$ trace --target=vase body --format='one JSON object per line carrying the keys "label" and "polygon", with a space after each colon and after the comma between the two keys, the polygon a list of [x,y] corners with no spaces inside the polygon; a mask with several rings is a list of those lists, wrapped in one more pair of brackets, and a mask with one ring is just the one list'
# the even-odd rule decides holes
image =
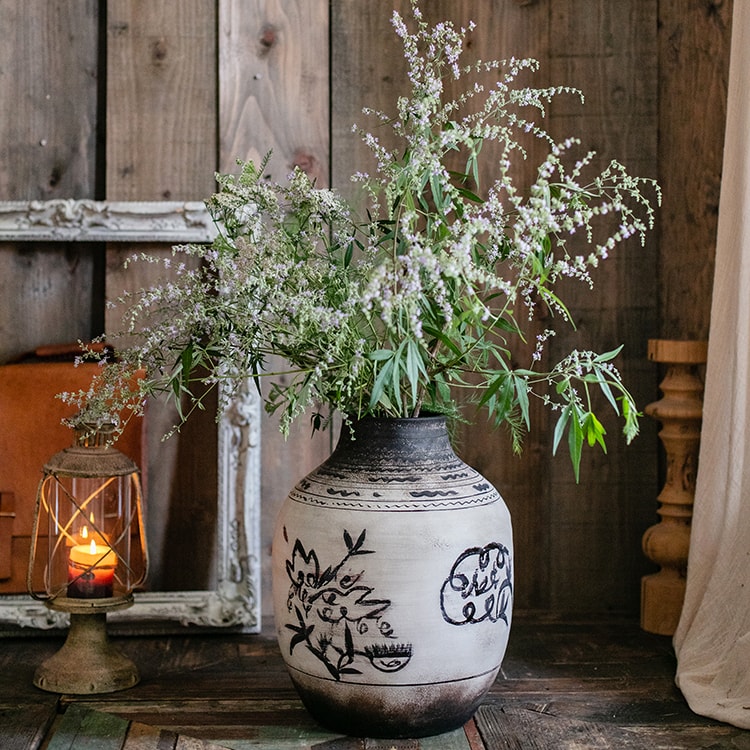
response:
{"label": "vase body", "polygon": [[441,733],[461,726],[471,717],[497,676],[506,648],[511,620],[513,587],[512,534],[509,510],[493,486],[453,453],[442,416],[411,419],[365,419],[344,430],[332,456],[295,486],[280,511],[273,542],[273,590],[275,619],[280,648],[291,677],[307,709],[320,724],[349,735],[376,737],[415,737]]}

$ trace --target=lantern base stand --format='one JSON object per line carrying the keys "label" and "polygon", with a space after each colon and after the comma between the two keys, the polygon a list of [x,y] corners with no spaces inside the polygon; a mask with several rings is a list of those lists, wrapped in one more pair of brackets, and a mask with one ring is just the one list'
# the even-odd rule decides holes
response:
{"label": "lantern base stand", "polygon": [[33,682],[38,687],[48,692],[79,694],[95,694],[112,692],[129,688],[137,684],[140,678],[136,665],[110,643],[106,628],[106,612],[93,611],[84,613],[71,613],[70,627],[66,641],[59,651],[40,665],[36,671]]}

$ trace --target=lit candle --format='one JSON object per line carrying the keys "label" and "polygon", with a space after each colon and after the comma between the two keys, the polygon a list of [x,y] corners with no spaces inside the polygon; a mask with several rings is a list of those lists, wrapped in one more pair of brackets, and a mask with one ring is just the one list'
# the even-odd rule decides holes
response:
{"label": "lit candle", "polygon": [[69,556],[68,573],[68,596],[72,598],[104,598],[113,596],[114,573],[117,563],[117,557],[115,553],[109,546],[97,544],[94,538],[89,543],[79,544],[71,548]]}

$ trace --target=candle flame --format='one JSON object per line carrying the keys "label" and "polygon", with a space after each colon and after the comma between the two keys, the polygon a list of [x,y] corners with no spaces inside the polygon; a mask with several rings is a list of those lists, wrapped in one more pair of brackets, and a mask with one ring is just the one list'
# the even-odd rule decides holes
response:
{"label": "candle flame", "polygon": [[96,544],[94,539],[92,539],[90,543],[90,554],[95,555],[97,551]]}
{"label": "candle flame", "polygon": [[87,539],[88,537],[88,531],[87,526],[84,525],[81,531],[81,535],[82,539]]}

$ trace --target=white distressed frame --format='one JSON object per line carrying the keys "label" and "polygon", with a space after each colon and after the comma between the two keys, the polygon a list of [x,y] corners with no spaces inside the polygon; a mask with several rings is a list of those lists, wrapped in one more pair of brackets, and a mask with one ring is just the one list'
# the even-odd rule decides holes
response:
{"label": "white distressed frame", "polygon": [[[261,625],[260,492],[260,400],[254,386],[248,382],[222,415],[218,430],[219,477],[217,503],[217,584],[215,590],[135,593],[133,607],[110,613],[111,623],[122,623],[129,630],[168,630],[183,626],[206,628],[230,628],[244,632],[259,632]],[[122,242],[177,243],[209,242],[216,235],[212,220],[202,202],[115,202],[61,199],[49,201],[20,201],[0,202],[0,242]],[[26,595],[0,595],[0,634],[19,634],[25,629],[52,629],[67,627],[69,615],[52,610]]]}

